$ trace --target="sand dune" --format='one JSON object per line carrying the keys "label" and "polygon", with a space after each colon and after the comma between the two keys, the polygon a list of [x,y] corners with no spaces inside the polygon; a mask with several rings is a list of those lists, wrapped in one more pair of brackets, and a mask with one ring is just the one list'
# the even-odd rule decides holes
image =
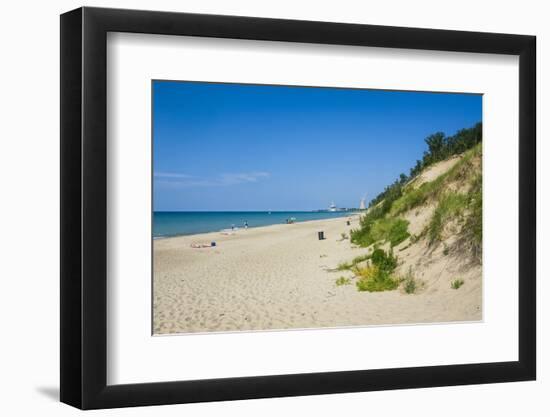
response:
{"label": "sand dune", "polygon": [[[398,272],[414,266],[419,278],[425,282],[425,289],[417,294],[406,294],[400,290],[373,293],[357,291],[353,279],[350,285],[336,286],[335,281],[341,276],[351,277],[352,273],[331,271],[340,263],[366,253],[368,249],[354,247],[349,240],[341,238],[341,233],[349,234],[350,228],[358,228],[359,217],[354,215],[351,226],[346,225],[346,218],[312,221],[287,225],[278,225],[240,230],[235,235],[223,235],[216,233],[162,239],[154,241],[154,330],[155,334],[334,327],[390,324],[481,320],[481,268],[464,264],[460,256],[431,251],[423,244],[409,245],[408,239],[394,250],[401,262]],[[190,248],[191,243],[216,241],[216,247],[198,249]],[[450,281],[459,275],[466,283],[458,290],[451,289]],[[322,229],[328,238],[320,242],[316,234]]]}
{"label": "sand dune", "polygon": [[416,188],[420,187],[422,184],[433,181],[442,174],[446,172],[454,166],[461,159],[462,155],[457,155],[450,158],[436,163],[421,172],[410,184]]}

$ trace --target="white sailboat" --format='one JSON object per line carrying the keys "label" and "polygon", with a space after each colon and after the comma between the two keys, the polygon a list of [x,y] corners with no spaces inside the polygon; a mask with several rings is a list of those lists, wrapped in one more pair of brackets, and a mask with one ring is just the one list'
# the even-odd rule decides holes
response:
{"label": "white sailboat", "polygon": [[360,204],[359,208],[360,210],[364,210],[366,209],[366,205],[365,200],[366,202],[366,196],[364,197],[360,200]]}

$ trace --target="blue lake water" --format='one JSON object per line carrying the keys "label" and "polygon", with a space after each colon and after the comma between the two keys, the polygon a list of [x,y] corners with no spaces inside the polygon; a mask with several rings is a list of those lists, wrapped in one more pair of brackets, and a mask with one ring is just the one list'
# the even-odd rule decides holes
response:
{"label": "blue lake water", "polygon": [[154,212],[153,221],[153,235],[155,238],[211,232],[229,229],[233,226],[236,228],[243,228],[246,221],[249,228],[277,224],[285,224],[287,219],[294,218],[296,222],[344,217],[351,215],[354,212],[321,212],[301,211],[245,212],[238,212],[232,211],[230,212]]}

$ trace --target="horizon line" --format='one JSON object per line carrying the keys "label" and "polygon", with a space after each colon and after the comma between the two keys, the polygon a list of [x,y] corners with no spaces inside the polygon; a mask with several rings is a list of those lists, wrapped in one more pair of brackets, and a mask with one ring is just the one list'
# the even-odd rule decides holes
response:
{"label": "horizon line", "polygon": [[153,212],[221,212],[236,212],[240,213],[245,212],[287,212],[291,211],[296,212],[317,212],[321,211],[332,212],[339,212],[355,210],[361,210],[357,207],[345,207],[338,211],[331,211],[327,209],[298,209],[276,210],[271,210],[267,209],[263,210],[153,210]]}

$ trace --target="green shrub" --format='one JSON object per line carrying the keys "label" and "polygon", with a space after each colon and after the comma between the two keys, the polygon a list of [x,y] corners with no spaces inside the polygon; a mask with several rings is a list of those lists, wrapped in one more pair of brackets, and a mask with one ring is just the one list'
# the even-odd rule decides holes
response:
{"label": "green shrub", "polygon": [[390,250],[389,254],[383,250],[378,248],[374,250],[370,258],[372,264],[365,267],[361,267],[355,266],[354,270],[353,270],[358,279],[356,283],[358,291],[367,291],[371,292],[380,291],[393,290],[397,288],[400,282],[398,279],[394,279],[391,275],[397,265],[397,259]]}
{"label": "green shrub", "polygon": [[372,237],[370,235],[371,229],[376,220],[383,218],[385,213],[381,207],[372,207],[365,215],[361,217],[360,222],[360,229],[351,230],[350,234],[351,238],[351,242],[364,247],[368,246],[373,243]]}
{"label": "green shrub", "polygon": [[379,291],[394,290],[399,286],[399,282],[391,277],[389,273],[383,270],[376,265],[372,265],[364,268],[357,268],[355,272],[356,272],[358,279],[356,283],[358,291],[379,292]]}
{"label": "green shrub", "polygon": [[414,294],[416,291],[417,287],[416,282],[413,277],[404,281],[404,289],[407,294]]}
{"label": "green shrub", "polygon": [[378,248],[376,249],[375,249],[371,255],[371,259],[373,263],[373,264],[378,265],[385,260],[386,256],[386,255],[383,249]]}
{"label": "green shrub", "polygon": [[408,228],[409,222],[403,219],[395,219],[395,221],[389,230],[389,234],[387,240],[391,241],[390,242],[392,247],[397,245],[407,239],[410,235]]}
{"label": "green shrub", "polygon": [[417,280],[414,275],[412,271],[412,267],[409,267],[407,274],[403,277],[398,280],[403,283],[403,290],[408,294],[413,294],[417,292],[423,284],[422,282]]}
{"label": "green shrub", "polygon": [[372,252],[371,259],[373,265],[377,266],[380,270],[389,274],[393,272],[397,265],[397,257],[394,256],[392,250],[388,254],[382,249],[377,249]]}
{"label": "green shrub", "polygon": [[351,244],[352,243],[362,247],[366,247],[370,245],[368,236],[368,232],[364,229],[354,229],[350,231]]}
{"label": "green shrub", "polygon": [[451,284],[451,288],[457,290],[455,289],[459,289],[464,283],[464,280],[460,279],[455,279]]}
{"label": "green shrub", "polygon": [[381,218],[371,222],[367,228],[352,232],[352,242],[359,244],[362,246],[369,246],[374,243],[380,241],[389,241],[392,247],[397,245],[402,242],[410,236],[408,229],[409,222],[403,219],[397,218]]}

